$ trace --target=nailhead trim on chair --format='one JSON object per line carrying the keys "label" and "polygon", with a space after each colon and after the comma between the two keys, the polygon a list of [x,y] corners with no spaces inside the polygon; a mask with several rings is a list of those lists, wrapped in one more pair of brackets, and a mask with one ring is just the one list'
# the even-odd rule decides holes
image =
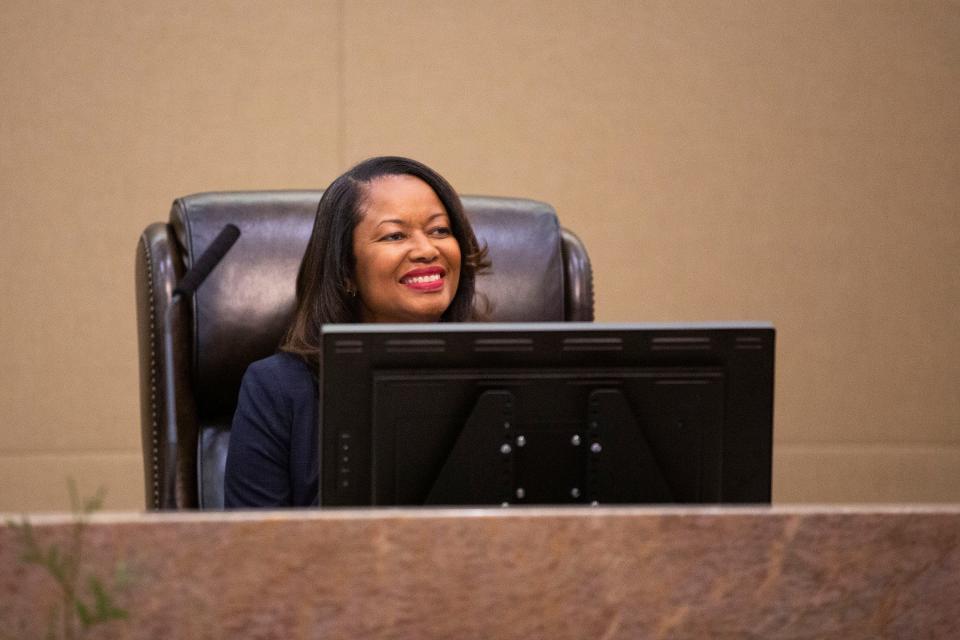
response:
{"label": "nailhead trim on chair", "polygon": [[148,241],[142,236],[141,241],[144,250],[146,266],[147,289],[149,293],[150,341],[150,387],[151,391],[150,396],[151,424],[152,475],[153,505],[155,509],[160,509],[159,458],[159,435],[157,409],[157,356],[155,346],[156,324],[155,300],[153,282],[152,259]]}

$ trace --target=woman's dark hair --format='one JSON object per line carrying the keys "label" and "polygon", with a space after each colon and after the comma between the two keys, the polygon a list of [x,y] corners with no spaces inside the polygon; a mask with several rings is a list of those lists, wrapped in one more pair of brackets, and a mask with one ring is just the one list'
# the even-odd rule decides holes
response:
{"label": "woman's dark hair", "polygon": [[421,179],[434,191],[446,210],[453,234],[459,246],[462,258],[458,288],[450,304],[441,317],[441,322],[454,322],[478,319],[474,307],[476,275],[489,266],[486,247],[479,247],[458,195],[445,179],[426,165],[404,157],[384,156],[368,159],[358,164],[332,182],[321,197],[311,236],[299,270],[296,285],[296,307],[292,321],[280,346],[281,350],[299,355],[312,364],[320,348],[320,327],[327,323],[352,323],[361,321],[359,298],[348,293],[347,282],[354,282],[355,260],[353,249],[353,232],[362,215],[366,191],[372,181],[383,176],[408,175]]}

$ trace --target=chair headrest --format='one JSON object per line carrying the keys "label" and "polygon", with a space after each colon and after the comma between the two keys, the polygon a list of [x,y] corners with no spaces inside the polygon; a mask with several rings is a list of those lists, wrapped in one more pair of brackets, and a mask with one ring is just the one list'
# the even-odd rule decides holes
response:
{"label": "chair headrest", "polygon": [[[276,351],[294,309],[296,275],[311,232],[322,190],[199,193],[175,200],[171,212],[171,224],[178,240],[186,267],[191,266],[228,222],[237,225],[242,236],[196,292],[192,305],[194,381],[201,416],[230,419],[243,373],[250,363]],[[551,205],[531,200],[463,195],[462,202],[480,243],[488,246],[492,270],[478,277],[477,290],[489,301],[491,321],[562,321],[564,317],[564,290],[560,227]]]}

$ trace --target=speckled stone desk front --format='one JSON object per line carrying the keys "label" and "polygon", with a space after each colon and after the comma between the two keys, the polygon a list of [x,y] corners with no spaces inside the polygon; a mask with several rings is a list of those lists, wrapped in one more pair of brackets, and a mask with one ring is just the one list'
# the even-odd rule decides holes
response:
{"label": "speckled stone desk front", "polygon": [[[130,578],[117,592],[117,603],[129,611],[129,619],[93,627],[87,638],[795,638],[960,637],[960,507],[902,508],[640,509],[391,510],[220,514],[97,516],[86,532],[84,571],[108,577],[119,562]],[[43,637],[56,594],[55,583],[37,567],[22,564],[12,529],[0,531],[0,637]],[[69,517],[36,517],[34,527],[41,545],[69,538]]]}

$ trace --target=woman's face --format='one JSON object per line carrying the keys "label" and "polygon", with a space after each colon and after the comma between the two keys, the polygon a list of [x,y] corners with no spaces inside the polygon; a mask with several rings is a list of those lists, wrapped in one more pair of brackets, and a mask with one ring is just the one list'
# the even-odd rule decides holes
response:
{"label": "woman's face", "polygon": [[418,178],[408,175],[389,175],[374,179],[367,187],[361,209],[361,218],[353,232],[353,248],[356,261],[354,285],[361,304],[361,317],[364,322],[437,322],[453,299],[458,287],[462,252],[452,232],[447,211],[431,187]]}

